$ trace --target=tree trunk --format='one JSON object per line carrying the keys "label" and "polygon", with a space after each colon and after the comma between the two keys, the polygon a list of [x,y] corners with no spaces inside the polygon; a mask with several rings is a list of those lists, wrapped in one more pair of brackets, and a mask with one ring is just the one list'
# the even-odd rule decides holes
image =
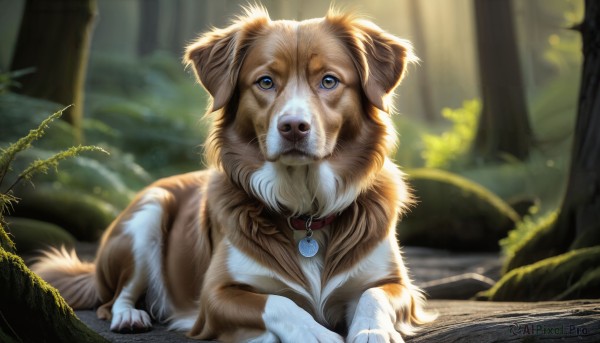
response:
{"label": "tree trunk", "polygon": [[[0,342],[108,342],[104,338],[89,328],[77,318],[73,311],[55,289],[49,285],[28,269],[22,259],[16,255],[6,251],[0,247]],[[4,230],[0,226],[0,231]]]}
{"label": "tree trunk", "polygon": [[175,56],[179,57],[183,54],[186,43],[184,32],[184,28],[185,22],[183,12],[185,7],[182,0],[172,0],[173,11],[172,18],[170,35],[169,50],[173,52]]}
{"label": "tree trunk", "polygon": [[585,4],[586,8],[584,21],[579,27],[582,37],[584,59],[581,82],[577,117],[572,152],[570,171],[567,189],[556,225],[564,227],[558,229],[569,232],[569,236],[574,238],[571,245],[576,248],[600,244],[600,78],[600,3],[596,0],[586,0]]}
{"label": "tree trunk", "polygon": [[524,90],[517,50],[516,39],[512,17],[511,1],[503,0],[474,0],[477,37],[477,45],[479,60],[479,69],[483,107],[473,148],[474,157],[479,160],[499,160],[508,155],[521,159],[527,158],[532,140],[532,132],[529,122]]}
{"label": "tree trunk", "polygon": [[33,68],[34,72],[18,79],[21,86],[15,90],[30,96],[50,100],[63,105],[75,105],[70,111],[66,112],[62,118],[79,130],[83,111],[84,86],[91,34],[93,26],[93,19],[96,14],[96,0],[27,0],[11,67],[14,70]]}
{"label": "tree trunk", "polygon": [[561,206],[559,215],[554,224],[532,237],[522,248],[517,251],[508,264],[508,270],[525,265],[575,249],[600,245],[600,82],[600,3],[596,0],[585,0],[585,17],[583,23],[579,25],[582,37],[584,58],[580,89],[578,110],[574,136],[569,176],[566,193]]}
{"label": "tree trunk", "polygon": [[159,0],[142,0],[139,2],[140,8],[140,23],[138,41],[138,52],[141,57],[152,53],[158,48],[159,40],[159,10],[160,4]]}
{"label": "tree trunk", "polygon": [[[422,3],[418,1],[408,1],[407,4],[410,16],[411,26],[416,44],[415,48],[418,54],[423,56],[427,56],[426,44],[426,40],[423,33],[424,27],[422,20]],[[439,115],[436,115],[433,105],[434,103],[428,75],[428,68],[420,68],[416,73],[418,77],[417,81],[422,105],[424,113],[424,117],[427,122],[434,122]]]}

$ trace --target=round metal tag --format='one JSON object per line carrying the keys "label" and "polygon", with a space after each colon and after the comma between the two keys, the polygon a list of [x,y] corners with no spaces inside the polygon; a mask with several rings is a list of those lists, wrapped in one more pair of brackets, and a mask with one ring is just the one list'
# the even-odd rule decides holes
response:
{"label": "round metal tag", "polygon": [[305,257],[312,257],[316,255],[318,251],[319,247],[318,243],[316,240],[309,238],[311,237],[307,237],[299,241],[298,248],[301,255]]}

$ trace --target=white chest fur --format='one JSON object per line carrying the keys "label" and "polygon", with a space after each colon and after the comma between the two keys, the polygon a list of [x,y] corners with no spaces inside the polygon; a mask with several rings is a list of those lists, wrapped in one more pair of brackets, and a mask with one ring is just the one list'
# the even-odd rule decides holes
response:
{"label": "white chest fur", "polygon": [[[315,256],[308,258],[301,256],[298,252],[299,264],[308,282],[308,289],[301,285],[285,278],[268,268],[262,265],[226,241],[228,252],[228,268],[232,278],[237,282],[249,285],[260,292],[267,294],[275,294],[279,295],[291,290],[303,297],[311,303],[317,320],[321,322],[327,322],[324,308],[330,296],[336,292],[341,291],[350,294],[356,294],[356,299],[349,297],[347,307],[352,310],[356,305],[358,298],[368,285],[389,275],[390,271],[390,264],[394,259],[394,244],[388,240],[383,241],[369,254],[351,269],[336,275],[324,285],[322,278],[324,263],[324,257],[326,249],[323,245],[327,238],[327,231],[315,231],[313,238],[319,241],[320,247],[319,252]],[[299,231],[294,234],[297,242],[305,237],[305,232]]]}

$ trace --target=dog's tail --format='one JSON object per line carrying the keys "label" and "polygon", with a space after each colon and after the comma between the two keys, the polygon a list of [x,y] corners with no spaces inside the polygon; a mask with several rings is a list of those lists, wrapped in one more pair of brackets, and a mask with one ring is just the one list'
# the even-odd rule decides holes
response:
{"label": "dog's tail", "polygon": [[61,295],[73,309],[90,309],[99,304],[100,300],[98,289],[96,288],[95,264],[80,261],[74,250],[69,253],[66,248],[62,247],[61,249],[52,248],[48,251],[44,252],[42,256],[31,266],[31,270],[57,289]]}

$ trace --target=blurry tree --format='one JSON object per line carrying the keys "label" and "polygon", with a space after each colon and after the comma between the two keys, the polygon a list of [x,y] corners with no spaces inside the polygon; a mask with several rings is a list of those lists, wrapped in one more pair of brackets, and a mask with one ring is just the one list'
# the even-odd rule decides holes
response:
{"label": "blurry tree", "polygon": [[[434,103],[427,72],[428,68],[424,68],[417,73],[418,77],[419,88],[420,96],[424,111],[424,116],[427,121],[432,122],[436,120],[436,114],[433,105]],[[412,29],[415,40],[415,42],[422,43],[426,42],[423,32],[424,30],[424,25],[422,21],[422,2],[416,1],[408,1],[407,4],[410,16],[410,20],[412,25]],[[426,48],[427,44],[423,44],[415,46],[417,54],[422,54],[423,56],[427,56]]]}
{"label": "blurry tree", "polygon": [[558,217],[552,225],[548,225],[546,229],[541,230],[517,251],[508,266],[508,270],[521,266],[574,249],[600,245],[600,134],[600,65],[600,2],[596,0],[585,0],[585,19],[578,27],[582,37],[584,61],[581,80],[578,110],[572,150],[572,156],[567,189]]}
{"label": "blurry tree", "polygon": [[62,118],[79,129],[83,110],[84,85],[93,20],[97,12],[95,0],[27,0],[26,3],[11,67],[12,70],[31,68],[35,71],[19,78],[20,87],[16,88],[18,92],[35,97],[46,99],[65,105],[76,105]]}
{"label": "blurry tree", "polygon": [[186,43],[185,35],[184,30],[184,23],[183,12],[185,7],[182,0],[172,0],[168,2],[173,8],[170,32],[170,38],[168,43],[169,50],[173,52],[175,56],[180,57],[183,53]]}
{"label": "blurry tree", "polygon": [[475,159],[494,160],[500,159],[504,155],[510,155],[520,159],[528,158],[532,137],[532,132],[529,121],[523,82],[517,50],[517,45],[512,15],[511,1],[501,0],[474,0],[477,41],[477,47],[479,59],[479,69],[483,107],[473,148]]}
{"label": "blurry tree", "polygon": [[159,20],[160,4],[159,0],[144,0],[139,1],[140,11],[138,46],[138,52],[141,57],[152,53],[157,49],[159,41]]}
{"label": "blurry tree", "polygon": [[478,295],[479,298],[500,301],[529,301],[583,299],[595,299],[600,297],[600,139],[600,129],[600,2],[596,0],[585,0],[585,14],[583,22],[578,27],[583,41],[583,65],[570,171],[567,190],[558,216],[551,216],[532,232],[515,251],[505,266],[505,275],[489,290]]}
{"label": "blurry tree", "polygon": [[575,129],[569,180],[566,194],[557,223],[558,229],[562,226],[564,230],[569,230],[574,239],[572,244],[576,247],[582,247],[600,244],[600,100],[600,2],[593,0],[586,0],[586,14],[583,22],[578,28],[582,36],[584,60],[580,90],[577,119]]}

